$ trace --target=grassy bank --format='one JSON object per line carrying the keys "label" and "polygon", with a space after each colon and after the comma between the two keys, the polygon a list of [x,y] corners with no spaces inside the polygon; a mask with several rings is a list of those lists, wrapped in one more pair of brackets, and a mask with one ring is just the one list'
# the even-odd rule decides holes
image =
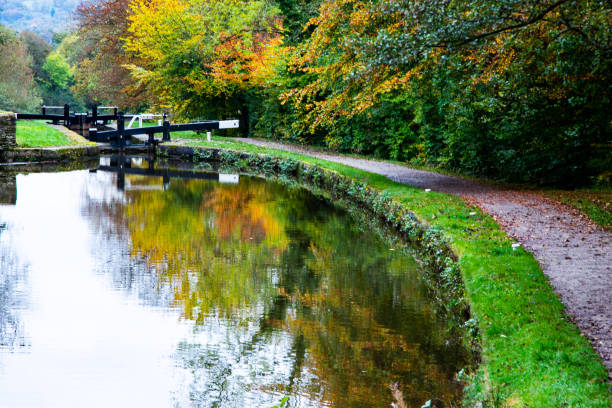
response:
{"label": "grassy bank", "polygon": [[612,189],[608,188],[601,188],[597,189],[561,190],[552,190],[545,192],[550,196],[581,211],[597,224],[603,227],[609,231],[612,231]]}
{"label": "grassy bank", "polygon": [[65,146],[89,144],[88,142],[73,132],[69,131],[65,133],[48,125],[43,121],[39,121],[19,120],[17,123],[16,136],[18,147],[42,147]]}
{"label": "grassy bank", "polygon": [[485,406],[532,407],[611,407],[612,400],[606,371],[599,357],[575,327],[563,314],[563,308],[533,256],[522,249],[513,250],[511,241],[491,217],[467,205],[457,197],[425,191],[393,182],[382,176],[299,154],[263,148],[227,140],[218,140],[211,143],[193,142],[189,145],[229,149],[249,153],[266,154],[313,164],[361,182],[409,208],[422,224],[441,233],[457,257],[474,321],[479,328],[483,359],[480,370],[474,374],[466,395],[466,399],[487,401]]}

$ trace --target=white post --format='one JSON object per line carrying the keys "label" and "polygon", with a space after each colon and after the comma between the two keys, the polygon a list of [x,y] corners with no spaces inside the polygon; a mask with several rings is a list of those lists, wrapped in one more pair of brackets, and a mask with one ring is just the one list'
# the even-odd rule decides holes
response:
{"label": "white post", "polygon": [[142,116],[139,115],[138,117],[139,123],[139,127],[142,128]]}
{"label": "white post", "polygon": [[131,128],[132,125],[135,120],[135,118],[137,117],[133,116],[128,125],[127,128]]}
{"label": "white post", "polygon": [[207,141],[210,142],[211,140],[211,132],[209,131],[210,132],[206,132]]}

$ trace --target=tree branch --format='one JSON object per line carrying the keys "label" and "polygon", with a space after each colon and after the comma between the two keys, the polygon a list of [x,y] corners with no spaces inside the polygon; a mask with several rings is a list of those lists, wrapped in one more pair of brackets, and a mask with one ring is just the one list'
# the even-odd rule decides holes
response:
{"label": "tree branch", "polygon": [[460,46],[468,44],[491,36],[525,27],[541,20],[545,18],[546,15],[570,0],[558,0],[557,2],[553,3],[536,15],[522,22],[479,34],[465,39],[451,40],[442,41],[435,45],[437,47],[441,47]]}
{"label": "tree branch", "polygon": [[582,37],[587,43],[596,48],[608,53],[612,52],[612,46],[608,45],[603,45],[593,40],[582,30],[572,25],[567,17],[564,12],[561,12],[561,20],[568,30],[576,33]]}

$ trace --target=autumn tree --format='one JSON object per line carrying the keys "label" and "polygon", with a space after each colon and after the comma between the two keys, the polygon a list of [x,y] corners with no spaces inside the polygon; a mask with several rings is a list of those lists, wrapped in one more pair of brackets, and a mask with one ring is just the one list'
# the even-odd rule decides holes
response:
{"label": "autumn tree", "polygon": [[21,110],[31,110],[39,104],[40,100],[37,95],[31,68],[32,60],[27,50],[27,46],[17,37],[13,31],[0,25],[0,109]]}
{"label": "autumn tree", "polygon": [[[403,159],[418,158],[473,173],[517,180],[555,183],[572,178],[583,181],[601,168],[602,152],[611,131],[606,112],[610,111],[610,9],[608,4],[583,1],[514,1],[494,2],[483,0],[459,2],[407,1],[329,0],[322,4],[319,15],[310,21],[314,34],[299,47],[291,62],[293,69],[312,75],[308,83],[285,93],[284,100],[300,112],[293,128],[305,135],[323,131],[327,145],[336,148],[368,152],[377,145],[386,144],[383,155]],[[590,163],[578,157],[594,157]]]}
{"label": "autumn tree", "polygon": [[264,1],[226,0],[219,1],[203,0],[136,0],[131,3],[131,11],[125,49],[137,58],[138,62],[129,66],[132,73],[150,89],[157,106],[170,108],[181,118],[213,117],[220,118],[240,116],[244,121],[247,115],[245,102],[247,91],[264,83],[271,73],[281,42],[281,24],[278,8]]}
{"label": "autumn tree", "polygon": [[138,110],[147,105],[148,94],[145,87],[131,76],[130,71],[126,66],[135,62],[134,56],[125,53],[123,38],[127,36],[129,5],[131,0],[94,0],[81,3],[76,12],[79,28],[78,33],[83,49],[83,55],[76,66],[75,75],[75,84],[72,89],[77,95],[89,103],[95,102],[99,103],[117,105],[125,109]]}
{"label": "autumn tree", "polygon": [[235,0],[110,0],[83,4],[79,10],[81,38],[85,55],[77,65],[73,90],[89,101],[116,101],[129,107],[148,102],[159,109],[172,110],[179,119],[239,117],[245,134],[288,139],[304,143],[323,144],[335,150],[356,152],[400,160],[426,162],[469,173],[517,181],[544,183],[584,183],[611,165],[610,133],[612,51],[611,4],[584,0],[467,0],[462,2],[361,0],[261,0],[257,1]]}
{"label": "autumn tree", "polygon": [[49,43],[36,33],[29,31],[22,31],[20,34],[21,41],[25,44],[32,59],[32,63],[31,67],[35,78],[44,78],[44,73],[43,66],[47,57],[53,48]]}

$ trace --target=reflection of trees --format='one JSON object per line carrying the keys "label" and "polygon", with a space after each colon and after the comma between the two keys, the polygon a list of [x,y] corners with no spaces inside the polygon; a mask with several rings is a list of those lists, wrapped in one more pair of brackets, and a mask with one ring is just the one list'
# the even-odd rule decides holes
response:
{"label": "reflection of trees", "polygon": [[23,325],[20,320],[19,313],[20,309],[23,309],[23,299],[20,291],[20,287],[25,279],[26,269],[23,265],[19,264],[14,254],[10,252],[11,246],[6,235],[6,225],[0,222],[0,348],[4,348],[12,351],[21,347],[27,346]]}
{"label": "reflection of trees", "polygon": [[327,401],[333,401],[335,406],[389,406],[392,401],[388,387],[392,383],[398,382],[408,405],[420,406],[433,395],[450,401],[454,390],[450,379],[465,357],[459,347],[448,345],[443,323],[436,321],[425,297],[425,291],[414,273],[405,273],[416,268],[405,256],[389,256],[388,247],[367,233],[344,227],[347,218],[331,215],[324,225],[305,223],[305,230],[310,239],[309,255],[302,270],[319,278],[319,287],[314,289],[306,287],[283,285],[290,297],[298,319],[287,319],[286,324],[294,335],[296,350],[306,349],[308,354],[304,363],[321,381],[320,395]]}
{"label": "reflection of trees", "polygon": [[143,258],[163,272],[165,281],[173,287],[175,303],[182,306],[186,318],[200,322],[210,313],[218,313],[225,317],[239,314],[245,306],[255,304],[259,299],[268,297],[274,289],[269,277],[275,272],[266,270],[265,263],[282,252],[287,240],[276,218],[266,204],[272,197],[266,194],[264,183],[246,188],[242,185],[216,185],[216,183],[192,180],[172,184],[164,194],[145,194],[138,192],[127,192],[131,204],[126,207],[125,215],[131,238],[133,256]]}
{"label": "reflection of trees", "polygon": [[[173,180],[167,191],[126,191],[127,206],[118,203],[108,214],[112,223],[121,223],[131,240],[130,264],[153,271],[158,287],[149,289],[169,294],[175,307],[180,307],[185,318],[200,323],[199,331],[205,332],[213,326],[227,334],[211,333],[205,338],[218,338],[214,342],[182,343],[176,355],[192,373],[190,397],[195,406],[232,406],[260,390],[279,395],[294,395],[294,406],[389,406],[392,401],[390,385],[397,382],[409,406],[419,406],[433,396],[450,401],[457,391],[451,377],[465,362],[464,352],[453,339],[446,338],[444,323],[437,320],[428,302],[412,259],[398,252],[393,253],[375,233],[359,230],[347,215],[323,203],[302,189],[290,189],[258,179],[244,179],[236,186],[198,180],[185,181]],[[132,181],[146,184],[146,178]]]}

